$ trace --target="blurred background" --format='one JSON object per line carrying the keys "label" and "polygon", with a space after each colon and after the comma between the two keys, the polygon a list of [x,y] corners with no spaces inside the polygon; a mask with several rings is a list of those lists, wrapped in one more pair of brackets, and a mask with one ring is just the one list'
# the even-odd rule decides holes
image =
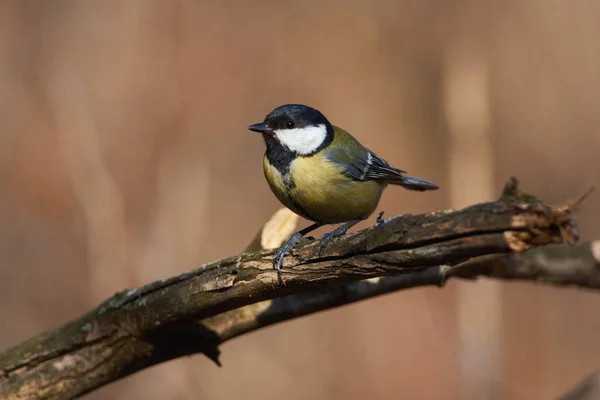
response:
{"label": "blurred background", "polygon": [[[280,207],[262,176],[262,137],[245,129],[280,104],[298,102],[314,106],[394,165],[414,175],[440,183],[441,191],[420,193],[388,188],[379,207],[387,216],[459,207],[496,198],[510,175],[518,176],[523,188],[552,205],[574,199],[599,180],[600,3],[594,0],[496,1],[337,0],[269,1],[65,1],[1,0],[0,5],[0,314],[0,348],[8,347],[85,312],[115,292],[186,271],[208,261],[236,254],[248,244],[263,223]],[[557,397],[600,366],[600,297],[596,293],[518,283],[451,282],[444,288],[413,289],[288,322],[244,336],[224,345],[220,370],[203,356],[192,356],[155,367],[87,395],[87,399],[398,399],[545,399]],[[582,240],[600,239],[599,196],[593,195],[579,214]]]}

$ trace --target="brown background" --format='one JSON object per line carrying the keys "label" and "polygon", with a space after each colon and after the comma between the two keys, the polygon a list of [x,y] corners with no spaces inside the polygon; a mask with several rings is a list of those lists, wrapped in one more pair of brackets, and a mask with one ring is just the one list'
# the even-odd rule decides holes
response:
{"label": "brown background", "polygon": [[[442,190],[424,194],[389,188],[380,205],[387,215],[455,207],[495,198],[511,173],[519,177],[524,188],[552,204],[572,199],[597,182],[600,168],[600,115],[597,98],[600,87],[600,4],[596,0],[496,1],[239,1],[49,1],[3,0],[0,4],[0,319],[0,347],[6,347],[76,316],[118,290],[175,274],[241,250],[279,205],[264,181],[260,164],[264,146],[260,137],[244,128],[281,103],[298,102],[313,105],[391,163],[415,175],[438,182]],[[177,360],[143,372],[91,394],[89,399],[275,399],[545,399],[557,396],[600,365],[600,298],[594,293],[521,284],[450,283],[445,289],[414,289],[311,316],[248,335],[223,346],[221,370],[201,356]],[[582,239],[600,238],[597,193],[580,214]]]}

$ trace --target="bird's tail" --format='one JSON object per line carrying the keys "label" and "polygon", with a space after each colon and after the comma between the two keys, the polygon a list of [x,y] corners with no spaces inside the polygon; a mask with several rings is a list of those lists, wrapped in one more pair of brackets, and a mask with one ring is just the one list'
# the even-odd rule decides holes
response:
{"label": "bird's tail", "polygon": [[419,191],[434,190],[438,189],[439,187],[438,185],[432,182],[418,178],[404,175],[397,179],[389,180],[387,181],[392,184],[400,185],[409,190]]}

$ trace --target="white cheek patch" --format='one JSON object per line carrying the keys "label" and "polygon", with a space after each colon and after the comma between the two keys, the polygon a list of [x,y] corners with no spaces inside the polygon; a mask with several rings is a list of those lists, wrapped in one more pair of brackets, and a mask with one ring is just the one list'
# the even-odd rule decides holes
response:
{"label": "white cheek patch", "polygon": [[313,153],[325,140],[327,135],[327,130],[325,124],[318,124],[320,125],[301,128],[275,130],[274,132],[277,138],[281,143],[292,151],[302,155]]}

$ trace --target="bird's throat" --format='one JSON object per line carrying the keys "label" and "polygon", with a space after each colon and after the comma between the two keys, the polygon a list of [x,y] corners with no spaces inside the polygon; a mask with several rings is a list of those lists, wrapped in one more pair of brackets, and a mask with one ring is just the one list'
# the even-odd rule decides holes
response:
{"label": "bird's throat", "polygon": [[297,157],[297,154],[282,144],[271,134],[264,134],[263,136],[266,146],[266,152],[265,154],[270,164],[278,170],[283,175],[288,174],[291,162]]}

